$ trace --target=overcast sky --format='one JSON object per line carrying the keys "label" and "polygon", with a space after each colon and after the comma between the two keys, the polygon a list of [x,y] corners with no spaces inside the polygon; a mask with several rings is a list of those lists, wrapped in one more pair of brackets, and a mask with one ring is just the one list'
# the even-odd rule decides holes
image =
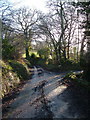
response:
{"label": "overcast sky", "polygon": [[12,3],[13,3],[14,6],[17,7],[27,6],[33,9],[37,9],[43,11],[43,12],[47,12],[46,1],[48,0],[7,0]]}

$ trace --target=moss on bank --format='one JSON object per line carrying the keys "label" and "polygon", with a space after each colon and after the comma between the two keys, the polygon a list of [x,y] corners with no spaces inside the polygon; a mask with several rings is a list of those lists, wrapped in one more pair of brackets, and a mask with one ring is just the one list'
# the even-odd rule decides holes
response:
{"label": "moss on bank", "polygon": [[4,62],[6,61],[0,61],[0,67],[2,64],[2,80],[0,81],[2,86],[2,89],[0,90],[1,94],[0,92],[0,98],[2,98],[11,91],[19,85],[21,81],[28,80],[30,75],[29,69],[27,65],[27,62],[25,61],[21,62],[17,61],[12,60],[14,61],[10,61]]}
{"label": "moss on bank", "polygon": [[19,78],[19,79],[24,80],[25,80],[29,79],[29,75],[27,67],[25,63],[21,64],[20,62],[14,61],[9,61],[9,63],[12,68],[13,72],[15,72]]}

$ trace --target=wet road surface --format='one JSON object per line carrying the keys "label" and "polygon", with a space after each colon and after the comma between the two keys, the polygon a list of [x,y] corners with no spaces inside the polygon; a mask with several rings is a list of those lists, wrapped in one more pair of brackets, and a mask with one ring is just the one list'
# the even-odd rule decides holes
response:
{"label": "wet road surface", "polygon": [[43,69],[34,67],[34,69],[32,69],[33,74],[32,79],[31,79],[28,81],[27,82],[20,91],[16,98],[12,100],[7,108],[7,111],[4,115],[3,113],[3,118],[52,118],[50,119],[59,118],[84,118],[88,117],[88,112],[87,108],[88,104],[88,100],[86,99],[81,100],[83,99],[80,96],[73,87],[68,87],[67,85],[63,84],[62,83],[62,79],[65,74],[66,73],[57,73],[44,71]]}

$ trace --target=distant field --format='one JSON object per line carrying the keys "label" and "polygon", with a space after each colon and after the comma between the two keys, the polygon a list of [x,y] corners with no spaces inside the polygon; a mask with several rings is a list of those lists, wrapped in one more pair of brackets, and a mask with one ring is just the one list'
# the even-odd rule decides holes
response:
{"label": "distant field", "polygon": [[[37,57],[39,57],[38,53],[35,51],[30,51],[29,54],[30,56],[33,52],[36,56]],[[25,58],[26,56],[25,52],[23,55],[22,53],[22,57]]]}

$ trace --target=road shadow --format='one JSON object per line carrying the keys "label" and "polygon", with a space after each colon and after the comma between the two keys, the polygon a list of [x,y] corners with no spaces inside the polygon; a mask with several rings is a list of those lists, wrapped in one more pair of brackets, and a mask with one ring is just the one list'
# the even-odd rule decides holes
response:
{"label": "road shadow", "polygon": [[[57,96],[59,100],[60,99],[61,99],[66,102],[67,102],[69,106],[68,108],[69,109],[65,111],[73,115],[74,118],[75,116],[75,112],[77,114],[79,118],[89,118],[90,116],[89,111],[90,113],[90,108],[89,103],[90,97],[89,99],[90,94],[89,94],[88,90],[85,89],[79,86],[73,85],[73,83],[70,84],[72,85],[67,86],[67,88],[61,93]],[[63,82],[61,85],[64,84]],[[65,112],[64,110],[63,114]]]}

